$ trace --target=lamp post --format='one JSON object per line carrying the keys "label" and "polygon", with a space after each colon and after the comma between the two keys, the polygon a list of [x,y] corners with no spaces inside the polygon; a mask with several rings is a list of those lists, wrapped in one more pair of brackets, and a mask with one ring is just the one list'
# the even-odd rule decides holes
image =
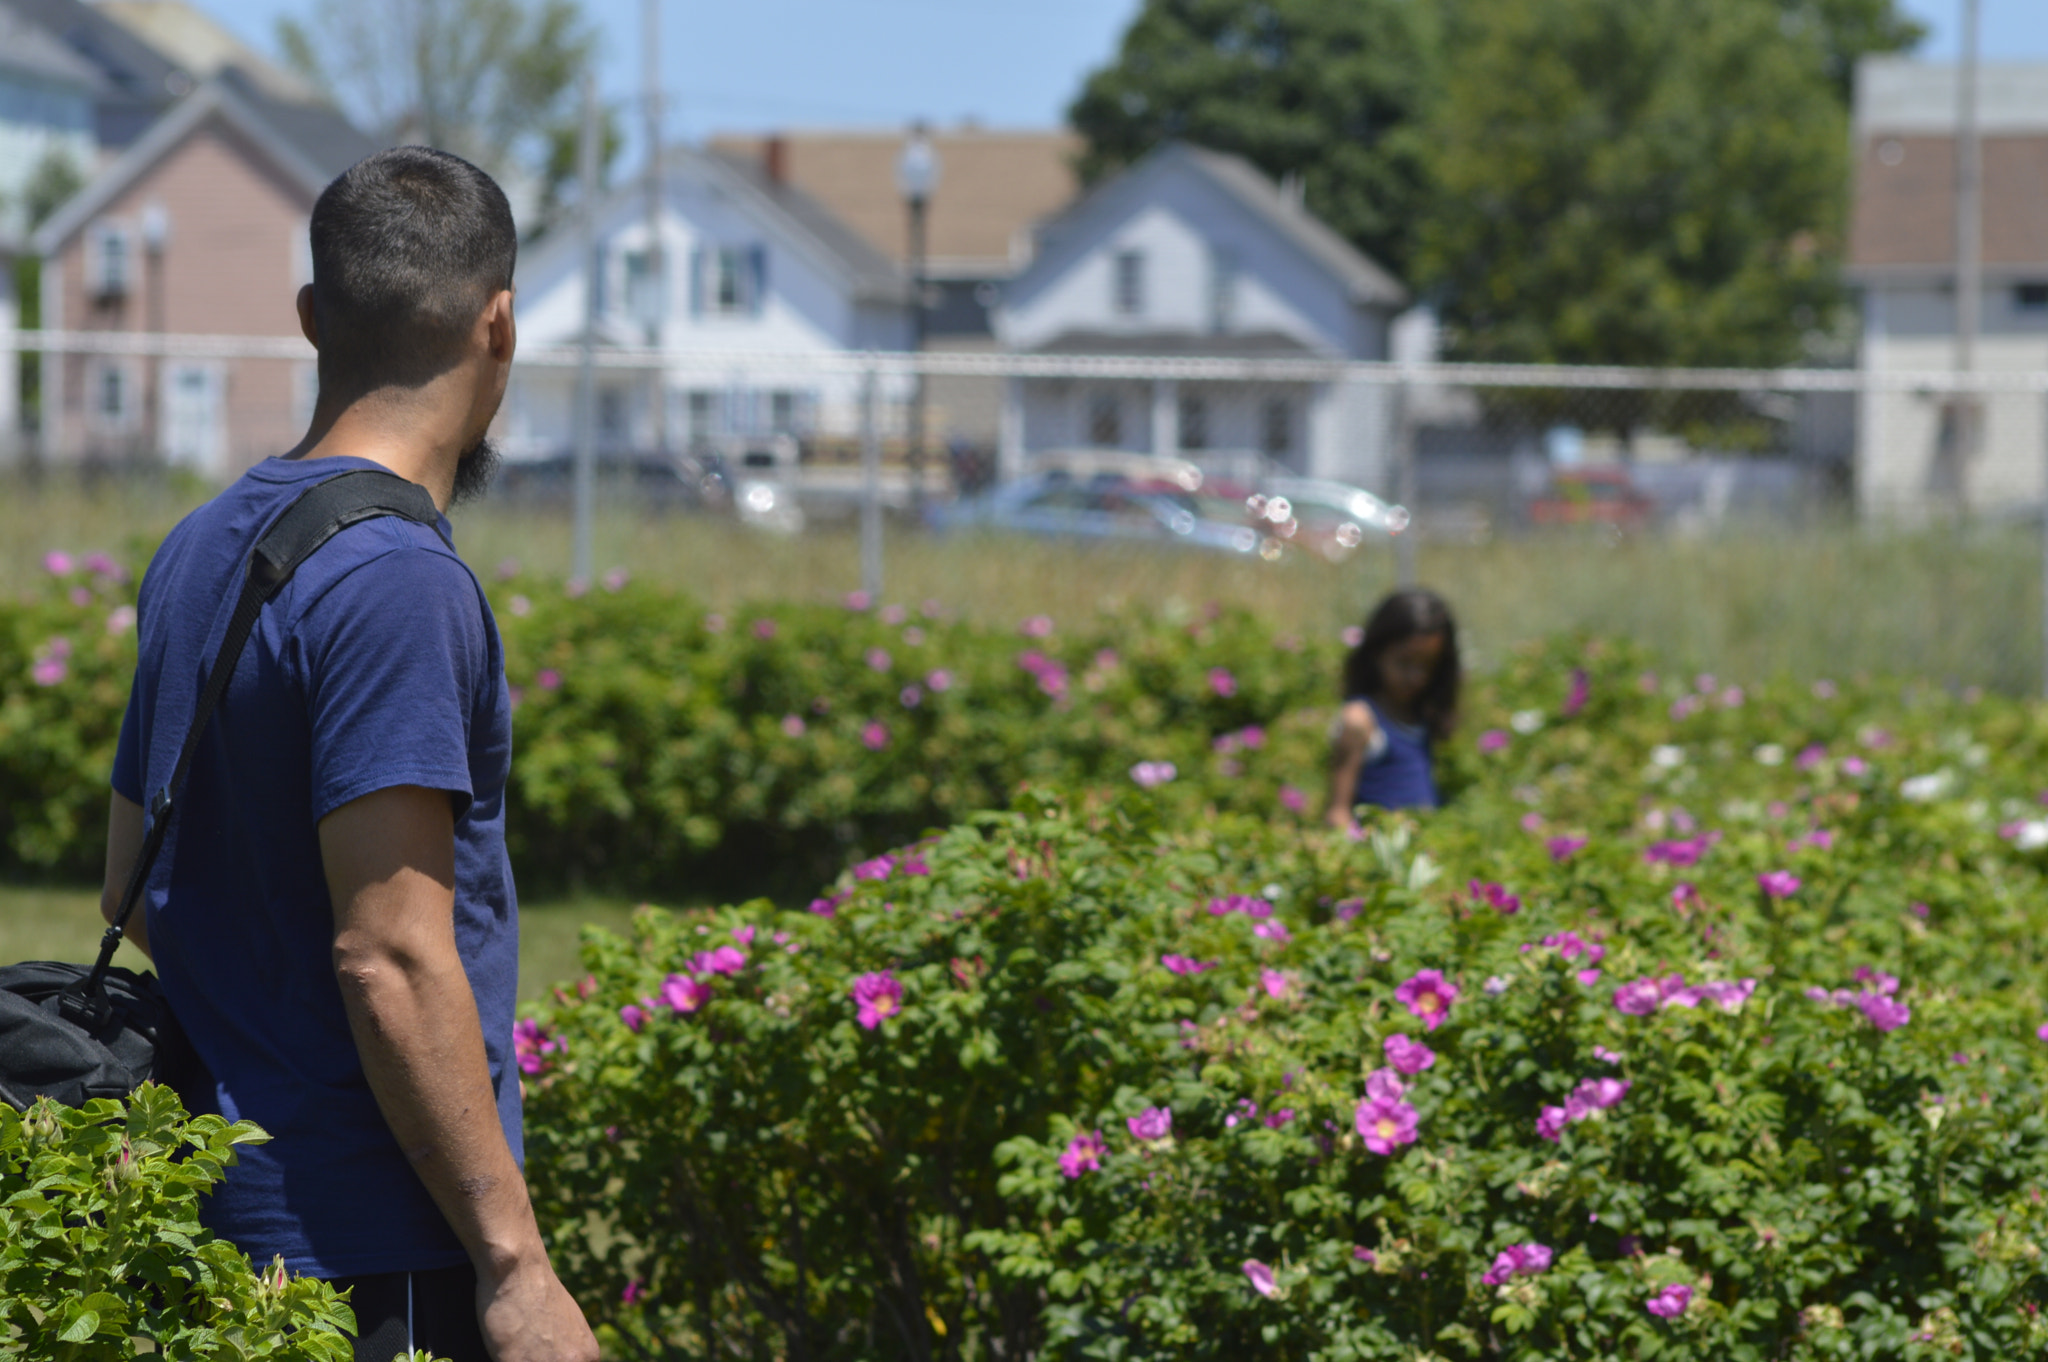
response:
{"label": "lamp post", "polygon": [[[939,179],[940,161],[922,122],[915,124],[897,162],[897,180],[908,214],[908,260],[912,291],[911,320],[912,326],[911,349],[915,356],[923,351],[925,338],[925,271],[927,206]],[[921,517],[924,501],[925,376],[920,368],[913,376],[913,388],[909,416],[907,469],[910,476],[912,511]]]}
{"label": "lamp post", "polygon": [[[152,199],[142,207],[139,217],[139,228],[145,256],[146,326],[152,336],[160,338],[165,328],[164,303],[164,256],[171,234],[171,224],[169,212],[160,201]],[[166,455],[163,425],[162,356],[153,349],[148,362],[144,396],[145,427],[156,458],[161,461]]]}

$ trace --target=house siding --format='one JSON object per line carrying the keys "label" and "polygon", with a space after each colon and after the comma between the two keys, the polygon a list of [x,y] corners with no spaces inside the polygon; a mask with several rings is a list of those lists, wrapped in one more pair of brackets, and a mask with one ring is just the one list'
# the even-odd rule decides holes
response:
{"label": "house siding", "polygon": [[[268,158],[220,118],[210,118],[161,158],[94,220],[123,224],[131,234],[130,287],[120,299],[96,299],[89,289],[86,254],[96,237],[92,223],[62,241],[46,274],[46,325],[61,329],[297,337],[296,291],[304,281],[304,235],[312,204],[305,191],[270,167]],[[211,371],[221,393],[219,436],[204,453],[186,460],[205,475],[229,479],[259,460],[287,451],[304,435],[311,347],[304,362],[242,359],[219,362]],[[119,428],[97,418],[90,406],[91,386],[105,360],[72,354],[52,365],[55,391],[46,395],[45,450],[60,461],[125,461],[159,452],[166,405],[158,392],[167,366],[143,357],[117,361],[133,381],[137,412]],[[171,231],[160,266],[161,317],[152,315],[153,275],[140,243],[141,213],[153,201],[167,211]]]}

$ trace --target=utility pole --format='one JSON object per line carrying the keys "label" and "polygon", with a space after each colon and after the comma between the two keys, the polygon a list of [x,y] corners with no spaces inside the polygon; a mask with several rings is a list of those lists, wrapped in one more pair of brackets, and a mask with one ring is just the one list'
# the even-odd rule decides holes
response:
{"label": "utility pole", "polygon": [[1974,369],[1974,353],[1980,327],[1982,275],[1982,175],[1978,104],[1979,68],[1979,0],[1961,0],[1956,151],[1956,326],[1954,367],[1961,374]]}
{"label": "utility pole", "polygon": [[[646,151],[645,187],[646,207],[645,287],[648,292],[646,323],[649,346],[658,348],[662,345],[669,298],[661,231],[663,184],[662,164],[664,103],[661,85],[660,54],[660,0],[642,0],[643,86]],[[665,358],[657,354],[653,361],[651,404],[653,437],[657,455],[668,455],[668,377]]]}
{"label": "utility pole", "polygon": [[594,351],[597,326],[601,260],[597,238],[599,117],[594,74],[586,70],[581,80],[581,127],[578,147],[579,231],[585,270],[584,322],[580,338],[575,411],[575,439],[572,492],[573,500],[572,578],[587,584],[593,575],[592,525],[595,463],[595,404]]}
{"label": "utility pole", "polygon": [[921,517],[925,505],[924,456],[926,413],[926,380],[921,363],[927,329],[926,300],[927,215],[930,199],[937,186],[940,165],[924,122],[915,123],[897,162],[898,186],[908,210],[908,261],[911,289],[911,350],[919,362],[913,373],[908,426],[907,470],[910,482],[910,504],[913,515]]}

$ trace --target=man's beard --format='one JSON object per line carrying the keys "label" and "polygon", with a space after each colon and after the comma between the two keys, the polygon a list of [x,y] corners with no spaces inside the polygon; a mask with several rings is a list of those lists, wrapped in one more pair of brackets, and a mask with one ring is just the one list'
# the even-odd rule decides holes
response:
{"label": "man's beard", "polygon": [[484,436],[460,456],[457,464],[450,502],[450,509],[483,498],[501,462],[502,451],[488,436]]}

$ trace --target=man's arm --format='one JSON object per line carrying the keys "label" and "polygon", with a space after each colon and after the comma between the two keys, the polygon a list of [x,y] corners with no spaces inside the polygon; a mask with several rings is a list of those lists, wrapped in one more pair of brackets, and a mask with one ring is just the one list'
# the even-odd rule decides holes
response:
{"label": "man's arm", "polygon": [[583,1315],[552,1272],[521,1174],[505,1140],[490,1079],[477,1007],[455,943],[453,814],[446,792],[402,785],[367,795],[336,809],[318,824],[322,855],[335,915],[334,962],[344,1002],[367,1079],[398,1142],[473,1261],[479,1280],[479,1316],[497,1362],[595,1362],[599,1351]]}
{"label": "man's arm", "polygon": [[[142,807],[115,791],[110,796],[107,847],[101,904],[102,918],[111,926],[119,910],[121,898],[143,845],[146,814]],[[124,929],[124,938],[147,958],[152,958],[147,933],[147,910],[139,904]]]}

